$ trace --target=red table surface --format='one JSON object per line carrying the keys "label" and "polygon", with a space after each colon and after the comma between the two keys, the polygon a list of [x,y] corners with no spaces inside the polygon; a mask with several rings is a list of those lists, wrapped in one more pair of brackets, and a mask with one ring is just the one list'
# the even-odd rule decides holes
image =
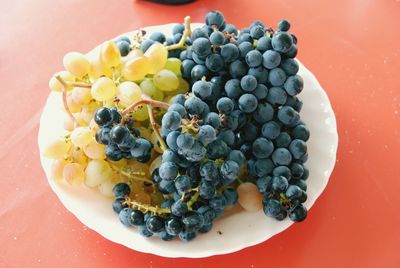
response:
{"label": "red table surface", "polygon": [[[397,209],[400,202],[400,56],[400,0],[381,1],[343,0],[329,1],[307,0],[298,1],[200,0],[193,4],[171,7],[140,1],[111,0],[81,1],[20,0],[16,1],[2,1],[0,21],[0,95],[0,141],[1,186],[0,191],[0,267],[263,267],[400,267],[400,214]],[[299,38],[299,58],[317,77],[329,96],[337,117],[339,137],[339,147],[336,166],[326,189],[311,210],[305,222],[294,225],[282,233],[259,245],[231,254],[200,259],[170,259],[137,252],[109,241],[87,228],[65,209],[48,185],[39,161],[37,138],[40,114],[49,91],[47,86],[50,75],[62,68],[62,56],[69,51],[87,51],[101,42],[117,35],[143,26],[181,21],[185,15],[190,15],[193,21],[202,21],[205,14],[213,8],[223,11],[228,21],[242,28],[257,19],[273,25],[281,18],[288,18],[293,24],[292,30]]]}

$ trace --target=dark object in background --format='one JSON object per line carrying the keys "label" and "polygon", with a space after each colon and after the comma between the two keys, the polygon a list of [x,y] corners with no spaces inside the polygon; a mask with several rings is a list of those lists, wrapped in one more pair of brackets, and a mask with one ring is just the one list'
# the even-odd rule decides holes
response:
{"label": "dark object in background", "polygon": [[174,5],[186,4],[187,3],[193,2],[196,0],[147,0],[149,1],[159,3],[161,4]]}

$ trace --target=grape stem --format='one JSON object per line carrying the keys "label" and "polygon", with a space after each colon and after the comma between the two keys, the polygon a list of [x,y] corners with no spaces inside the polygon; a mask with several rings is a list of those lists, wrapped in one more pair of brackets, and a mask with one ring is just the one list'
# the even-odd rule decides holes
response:
{"label": "grape stem", "polygon": [[55,78],[60,82],[63,87],[62,91],[62,95],[63,105],[66,112],[71,119],[74,123],[74,124],[78,124],[78,122],[74,116],[73,115],[69,108],[67,101],[67,91],[68,85],[58,74]]}
{"label": "grape stem", "polygon": [[186,39],[191,36],[191,20],[190,16],[186,16],[184,19],[184,23],[185,29],[183,34],[179,42],[176,44],[171,45],[167,46],[167,50],[173,50],[183,48],[185,45]]}
{"label": "grape stem", "polygon": [[92,85],[88,83],[78,82],[66,82],[68,86],[75,87],[87,88],[91,88]]}
{"label": "grape stem", "polygon": [[159,143],[160,143],[160,147],[163,152],[166,150],[167,150],[167,146],[164,141],[164,140],[161,136],[158,125],[155,120],[154,114],[153,111],[153,107],[150,105],[148,105],[148,109],[149,119],[151,125],[153,129]]}
{"label": "grape stem", "polygon": [[129,172],[119,168],[110,162],[108,160],[108,162],[113,170],[118,173],[134,180],[145,182],[149,183],[154,184],[153,181],[152,181],[148,179],[143,175],[146,175],[141,173],[143,172]]}
{"label": "grape stem", "polygon": [[169,108],[169,104],[164,102],[153,100],[151,98],[147,97],[137,102],[132,104],[126,108],[121,112],[122,116],[126,115],[128,113],[135,108],[141,105],[149,105],[153,107],[157,107],[165,109],[167,109]]}
{"label": "grape stem", "polygon": [[134,200],[132,200],[128,197],[126,197],[125,200],[124,204],[128,205],[132,208],[136,208],[140,210],[145,213],[150,211],[151,212],[157,214],[170,214],[171,212],[171,211],[170,207],[163,208],[159,208],[158,206],[153,207],[153,206],[145,204],[142,204]]}

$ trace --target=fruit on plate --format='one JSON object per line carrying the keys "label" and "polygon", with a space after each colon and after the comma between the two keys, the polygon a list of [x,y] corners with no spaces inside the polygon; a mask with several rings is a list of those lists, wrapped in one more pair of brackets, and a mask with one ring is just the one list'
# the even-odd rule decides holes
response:
{"label": "fruit on plate", "polygon": [[228,24],[220,11],[211,11],[205,17],[205,26],[191,30],[189,17],[185,18],[184,24],[175,24],[170,37],[158,31],[148,34],[142,30],[106,42],[89,54],[70,52],[64,58],[65,70],[55,74],[48,83],[52,90],[61,94],[67,118],[65,124],[66,134],[58,140],[50,142],[43,155],[54,160],[51,173],[54,180],[66,182],[74,186],[83,184],[87,187],[97,187],[104,196],[113,196],[112,209],[117,213],[122,224],[129,227],[137,226],[141,235],[148,237],[155,235],[166,241],[176,238],[189,242],[199,234],[210,231],[214,220],[223,214],[225,210],[237,204],[250,213],[261,210],[268,216],[279,220],[290,219],[298,223],[306,218],[307,211],[303,204],[307,198],[307,143],[310,133],[300,116],[302,101],[296,96],[303,90],[303,80],[297,73],[299,69],[297,61],[297,38],[289,32],[290,22],[281,19],[276,30],[257,20],[239,32],[234,25]]}

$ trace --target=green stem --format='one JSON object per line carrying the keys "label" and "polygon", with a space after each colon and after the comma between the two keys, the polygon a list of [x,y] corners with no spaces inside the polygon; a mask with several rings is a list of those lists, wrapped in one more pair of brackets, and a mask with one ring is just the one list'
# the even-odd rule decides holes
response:
{"label": "green stem", "polygon": [[177,44],[172,44],[174,45],[167,46],[167,50],[173,50],[182,48],[185,46],[185,42],[188,36],[189,37],[191,34],[191,25],[190,27],[191,20],[190,16],[186,16],[184,20],[185,29],[181,39],[180,40]]}

